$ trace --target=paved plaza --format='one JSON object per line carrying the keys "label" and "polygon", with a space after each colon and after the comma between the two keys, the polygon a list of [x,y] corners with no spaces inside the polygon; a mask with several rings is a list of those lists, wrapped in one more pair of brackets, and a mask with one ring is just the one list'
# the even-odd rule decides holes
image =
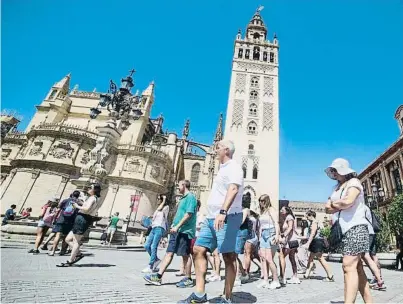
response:
{"label": "paved plaza", "polygon": [[[133,302],[140,303],[174,303],[188,295],[193,289],[177,289],[174,284],[179,280],[174,274],[179,268],[180,259],[176,258],[163,279],[164,286],[148,286],[142,278],[141,270],[147,263],[147,254],[143,252],[120,251],[110,250],[85,250],[86,257],[74,267],[66,268],[58,268],[54,265],[66,261],[66,257],[49,257],[44,253],[34,256],[27,253],[28,245],[8,244],[3,242],[1,252],[1,303],[53,303],[57,302],[80,303],[86,302],[109,303]],[[336,283],[325,283],[320,280],[324,275],[323,270],[318,267],[316,278],[309,280],[303,280],[300,285],[290,285],[275,291],[256,289],[256,282],[252,282],[235,289],[234,302],[239,303],[339,303],[343,303],[343,286],[341,264],[331,263],[335,273]],[[385,292],[372,291],[377,303],[402,303],[403,272],[384,270],[384,276],[389,289]],[[223,282],[207,284],[207,290],[210,301],[214,302],[223,290]],[[290,276],[290,268],[286,273]],[[357,302],[362,302],[360,296]],[[161,257],[164,251],[160,251]]]}

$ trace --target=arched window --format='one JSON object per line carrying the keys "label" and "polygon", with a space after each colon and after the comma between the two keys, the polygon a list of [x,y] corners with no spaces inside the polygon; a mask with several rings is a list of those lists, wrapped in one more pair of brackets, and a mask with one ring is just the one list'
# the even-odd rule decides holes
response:
{"label": "arched window", "polygon": [[270,52],[270,63],[274,63],[274,53],[272,52]]}
{"label": "arched window", "polygon": [[195,163],[192,167],[191,172],[191,176],[190,180],[192,184],[196,185],[198,184],[200,169],[200,165],[199,163]]}
{"label": "arched window", "polygon": [[238,58],[242,58],[243,56],[243,50],[241,47],[238,52]]}
{"label": "arched window", "polygon": [[260,48],[256,46],[255,48],[254,46],[253,53],[253,59],[256,60],[260,60]]}
{"label": "arched window", "polygon": [[245,59],[249,59],[250,50],[248,49],[246,49],[245,52]]}
{"label": "arched window", "polygon": [[248,155],[254,155],[255,151],[254,150],[254,145],[253,144],[249,144],[248,149]]}
{"label": "arched window", "polygon": [[260,34],[257,32],[255,32],[253,36],[254,39],[259,39],[260,38]]}
{"label": "arched window", "polygon": [[252,177],[253,179],[257,179],[258,177],[258,171],[257,167],[254,167],[253,170]]}
{"label": "arched window", "polygon": [[249,115],[252,116],[257,116],[257,112],[258,108],[256,104],[252,103],[249,107]]}
{"label": "arched window", "polygon": [[252,77],[250,82],[250,86],[254,88],[258,88],[259,86],[259,78],[257,77]]}
{"label": "arched window", "polygon": [[253,89],[250,93],[250,100],[257,100],[258,98],[258,92],[254,90]]}
{"label": "arched window", "polygon": [[249,122],[247,129],[248,134],[252,135],[256,135],[257,133],[257,125],[254,121],[250,121],[252,122]]}
{"label": "arched window", "polygon": [[245,179],[247,175],[247,167],[245,166],[242,167],[243,173],[243,178]]}

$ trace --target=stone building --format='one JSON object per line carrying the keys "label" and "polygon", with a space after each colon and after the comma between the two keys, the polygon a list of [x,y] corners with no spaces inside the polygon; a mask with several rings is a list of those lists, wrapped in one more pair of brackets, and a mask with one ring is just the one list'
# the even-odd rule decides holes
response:
{"label": "stone building", "polygon": [[300,230],[307,226],[307,222],[305,216],[306,213],[310,210],[316,212],[316,219],[322,224],[326,223],[330,220],[330,216],[325,212],[325,203],[321,202],[317,202],[295,201],[289,201],[288,205],[292,210],[297,220],[297,226]]}
{"label": "stone building", "polygon": [[[42,102],[36,106],[37,110],[24,132],[18,132],[12,129],[6,134],[2,142],[1,193],[2,215],[11,204],[17,204],[17,211],[27,207],[32,207],[34,216],[39,215],[41,206],[51,197],[65,198],[75,189],[84,189],[94,181],[102,183],[102,205],[98,215],[106,217],[117,210],[123,218],[130,213],[130,197],[138,191],[142,192],[137,218],[152,214],[156,207],[156,198],[158,193],[168,193],[174,195],[176,181],[186,178],[192,180],[192,189],[202,201],[206,200],[217,164],[213,156],[212,144],[222,138],[222,115],[219,119],[217,131],[210,145],[189,141],[190,121],[186,122],[181,136],[163,131],[163,116],[154,118],[150,115],[154,100],[154,85],[153,81],[141,94],[141,116],[125,128],[120,121],[113,122],[106,109],[101,107],[102,113],[95,119],[90,118],[90,109],[98,105],[101,92],[79,90],[77,85],[70,89],[71,78],[70,74],[53,85]],[[203,153],[194,154],[194,147]]]}
{"label": "stone building", "polygon": [[21,119],[14,114],[16,113],[10,113],[7,111],[2,111],[1,115],[0,116],[1,136],[2,140],[4,138],[6,134],[12,130],[16,130]]}
{"label": "stone building", "polygon": [[358,176],[363,185],[367,200],[367,203],[373,207],[379,207],[382,213],[386,212],[388,205],[395,196],[403,193],[403,173],[402,169],[403,161],[403,105],[400,105],[396,111],[394,116],[398,125],[400,133],[396,141],[362,171]]}
{"label": "stone building", "polygon": [[278,55],[279,45],[276,35],[269,41],[267,28],[261,16],[261,7],[256,12],[247,26],[245,36],[243,36],[240,30],[236,36],[233,55],[232,70],[224,137],[234,141],[236,149],[234,158],[242,165],[245,181],[245,190],[251,194],[252,203],[257,203],[257,198],[263,194],[269,194],[273,202],[278,202],[279,198],[279,102],[278,79]]}
{"label": "stone building", "polygon": [[[142,93],[130,94],[130,99],[139,98],[141,114],[135,122],[127,123],[110,116],[100,100],[103,94],[99,92],[79,90],[78,85],[71,88],[71,75],[69,74],[51,87],[43,101],[36,106],[37,110],[24,132],[8,131],[2,142],[1,195],[2,213],[12,204],[16,204],[18,209],[33,207],[33,215],[38,215],[43,204],[52,196],[64,198],[75,189],[84,189],[94,181],[102,183],[102,205],[98,215],[106,217],[117,210],[123,218],[130,213],[130,197],[138,191],[143,193],[139,206],[137,220],[143,215],[150,215],[155,210],[157,193],[166,193],[175,196],[175,184],[181,179],[186,178],[192,182],[192,190],[202,202],[206,203],[218,165],[214,155],[214,144],[223,137],[223,116],[219,115],[216,131],[210,143],[200,143],[190,139],[190,121],[186,121],[182,134],[164,132],[162,116],[151,118],[151,110],[154,103],[154,85],[153,81]],[[268,193],[274,203],[278,204],[279,180],[278,57],[278,41],[275,35],[272,41],[267,40],[267,29],[258,9],[247,26],[245,38],[238,32],[235,42],[225,133],[225,137],[234,141],[236,148],[235,158],[243,167],[245,179],[245,191],[251,193],[252,207],[256,207],[258,195]],[[100,112],[96,119],[91,119],[91,109],[99,107]]]}

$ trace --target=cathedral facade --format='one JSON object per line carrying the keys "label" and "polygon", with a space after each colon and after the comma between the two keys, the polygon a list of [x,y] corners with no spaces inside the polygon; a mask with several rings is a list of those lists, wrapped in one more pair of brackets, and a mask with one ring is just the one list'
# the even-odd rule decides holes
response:
{"label": "cathedral facade", "polygon": [[[102,184],[102,204],[98,216],[107,217],[118,211],[122,217],[128,217],[131,212],[130,204],[133,195],[142,193],[136,216],[138,221],[143,215],[151,215],[157,207],[157,194],[168,194],[174,201],[176,194],[176,185],[179,180],[186,179],[191,181],[191,189],[201,201],[204,207],[219,166],[214,154],[214,145],[224,137],[234,141],[236,147],[235,158],[243,167],[245,180],[245,191],[250,193],[255,210],[259,194],[270,194],[274,205],[278,204],[279,169],[278,74],[278,44],[276,36],[271,43],[267,38],[267,29],[258,10],[248,24],[244,38],[240,31],[236,37],[224,135],[223,116],[217,116],[217,127],[210,143],[200,143],[189,139],[190,121],[186,121],[181,134],[164,132],[164,117],[150,117],[154,99],[154,85],[153,81],[142,93],[130,93],[129,98],[139,98],[141,114],[137,119],[125,126],[122,121],[111,121],[110,113],[100,102],[103,93],[92,91],[79,90],[78,85],[71,87],[71,74],[67,75],[51,87],[44,100],[36,106],[37,110],[24,132],[19,132],[11,127],[2,141],[1,193],[2,215],[11,204],[17,205],[17,211],[31,206],[33,216],[39,216],[42,207],[50,197],[65,198],[75,189],[85,190],[93,181]],[[96,119],[91,118],[91,109],[100,105],[100,112]]]}
{"label": "cathedral facade", "polygon": [[[84,91],[79,90],[77,85],[70,89],[71,75],[68,75],[52,86],[42,103],[36,106],[37,110],[24,132],[18,132],[12,129],[6,134],[2,141],[2,158],[1,189],[2,215],[11,204],[17,205],[17,211],[29,207],[33,208],[32,216],[38,216],[43,205],[52,197],[65,198],[75,189],[83,190],[95,181],[102,185],[102,206],[99,211],[99,216],[106,217],[117,211],[124,217],[130,214],[131,196],[142,192],[138,209],[137,220],[143,215],[151,215],[156,207],[158,194],[168,194],[173,200],[176,194],[176,183],[182,179],[192,180],[192,190],[202,201],[206,200],[217,164],[213,155],[213,142],[222,139],[222,117],[217,117],[218,123],[217,132],[210,145],[189,141],[190,122],[186,121],[182,134],[168,133],[163,131],[163,116],[152,118],[150,115],[154,100],[154,86],[152,82],[141,94],[141,116],[126,128],[122,128],[118,120],[116,125],[111,124],[108,112],[104,107],[96,119],[90,118],[91,108],[98,106],[101,93]],[[193,153],[195,146],[203,153]]]}

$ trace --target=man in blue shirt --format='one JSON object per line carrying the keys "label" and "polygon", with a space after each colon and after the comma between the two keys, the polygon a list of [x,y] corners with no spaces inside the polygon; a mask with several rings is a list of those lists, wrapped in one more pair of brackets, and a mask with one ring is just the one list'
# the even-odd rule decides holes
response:
{"label": "man in blue shirt", "polygon": [[[174,254],[182,256],[184,265],[186,265],[189,258],[192,240],[195,236],[196,230],[197,204],[197,200],[194,194],[189,191],[190,187],[190,183],[187,179],[179,182],[179,191],[183,195],[179,202],[175,216],[170,229],[170,233],[169,242],[166,254],[160,268],[160,270],[156,273],[144,276],[144,280],[155,285],[161,285],[161,279],[164,273],[172,261]],[[186,281],[186,287],[193,285],[193,281],[191,279],[191,273],[186,273],[183,281]]]}
{"label": "man in blue shirt", "polygon": [[6,225],[8,222],[8,220],[14,220],[15,218],[16,211],[15,213],[16,205],[14,204],[9,207],[11,208],[7,210],[3,219],[2,224],[2,225]]}

